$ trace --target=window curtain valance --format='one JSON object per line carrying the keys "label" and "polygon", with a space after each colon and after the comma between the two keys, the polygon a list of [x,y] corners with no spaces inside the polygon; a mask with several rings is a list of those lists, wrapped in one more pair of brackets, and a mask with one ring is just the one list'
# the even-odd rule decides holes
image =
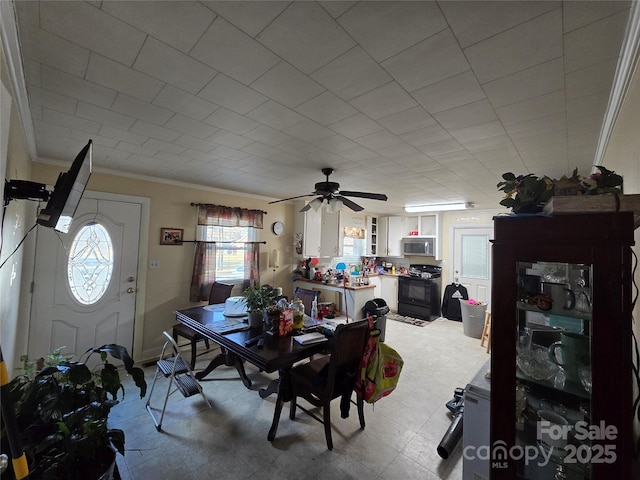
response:
{"label": "window curtain valance", "polygon": [[197,223],[201,226],[247,227],[251,227],[259,229],[263,229],[263,217],[265,212],[261,210],[252,210],[243,208],[222,206],[210,204],[198,204],[198,218]]}

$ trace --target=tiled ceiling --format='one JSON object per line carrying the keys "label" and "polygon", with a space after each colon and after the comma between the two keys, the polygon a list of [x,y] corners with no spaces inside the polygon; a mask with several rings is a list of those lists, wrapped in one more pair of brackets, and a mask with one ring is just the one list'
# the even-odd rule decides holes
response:
{"label": "tiled ceiling", "polygon": [[482,208],[497,208],[501,195],[495,187],[504,172],[545,174],[557,178],[578,169],[582,174],[590,173],[629,14],[629,2],[459,1],[356,2],[186,1],[19,1],[15,2],[26,84],[39,159],[71,160],[90,137],[94,141],[94,166],[108,171],[145,175],[275,198],[311,194],[315,182],[323,181],[322,167],[334,167],[332,179],[344,189],[388,194],[389,202],[355,201],[378,213],[400,213],[404,204],[471,202]]}

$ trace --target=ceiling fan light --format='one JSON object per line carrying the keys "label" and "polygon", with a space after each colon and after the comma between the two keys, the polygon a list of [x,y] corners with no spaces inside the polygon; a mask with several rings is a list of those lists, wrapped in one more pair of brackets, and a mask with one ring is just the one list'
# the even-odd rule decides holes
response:
{"label": "ceiling fan light", "polygon": [[327,210],[331,213],[336,213],[341,210],[344,204],[341,199],[331,199],[328,201],[328,205]]}
{"label": "ceiling fan light", "polygon": [[473,208],[476,206],[470,202],[465,203],[438,204],[424,205],[408,205],[404,207],[405,212],[410,213],[432,212],[445,211],[465,210],[466,209]]}
{"label": "ceiling fan light", "polygon": [[320,209],[322,205],[322,200],[319,198],[315,198],[317,199],[312,200],[309,204],[314,211],[316,212]]}

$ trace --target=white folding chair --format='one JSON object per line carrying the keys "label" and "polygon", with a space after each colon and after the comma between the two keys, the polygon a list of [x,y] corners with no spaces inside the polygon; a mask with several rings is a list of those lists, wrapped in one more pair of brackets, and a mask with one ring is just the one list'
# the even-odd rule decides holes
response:
{"label": "white folding chair", "polygon": [[[201,386],[194,376],[193,371],[189,363],[185,362],[178,346],[176,342],[168,332],[163,331],[163,335],[166,340],[161,352],[153,382],[146,403],[146,408],[153,420],[157,430],[160,431],[166,408],[169,396],[179,390],[184,397],[187,398],[200,393],[210,409],[211,405],[204,393]],[[160,410],[151,406],[151,400],[157,380],[162,377],[168,379],[168,383],[159,421],[154,413],[154,410]]]}

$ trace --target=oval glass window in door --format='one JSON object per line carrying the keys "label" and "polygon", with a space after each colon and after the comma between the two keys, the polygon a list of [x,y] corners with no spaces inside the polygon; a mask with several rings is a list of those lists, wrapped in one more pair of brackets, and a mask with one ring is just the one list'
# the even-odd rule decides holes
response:
{"label": "oval glass window in door", "polygon": [[83,226],[76,235],[70,248],[68,260],[67,273],[69,286],[73,296],[79,303],[86,305],[93,305],[102,298],[108,287],[112,276],[114,265],[114,256],[113,245],[110,236],[105,227],[98,223],[94,222]]}

